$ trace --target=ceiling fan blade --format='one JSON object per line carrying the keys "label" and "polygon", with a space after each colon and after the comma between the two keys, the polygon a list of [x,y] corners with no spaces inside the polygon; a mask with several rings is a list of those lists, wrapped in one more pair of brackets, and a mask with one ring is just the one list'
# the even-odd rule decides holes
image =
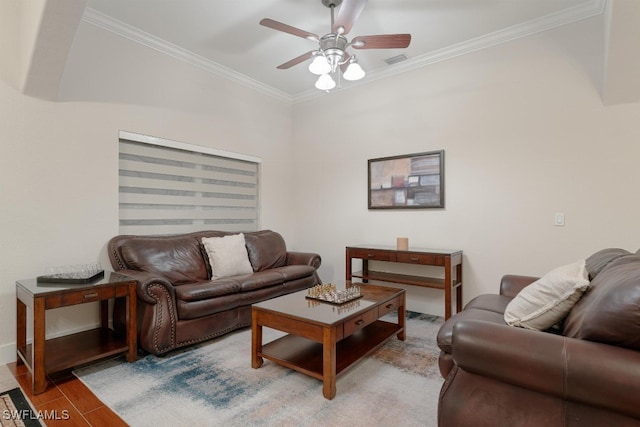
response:
{"label": "ceiling fan blade", "polygon": [[364,8],[368,0],[343,0],[339,10],[338,15],[332,27],[332,31],[341,34],[348,34]]}
{"label": "ceiling fan blade", "polygon": [[287,69],[315,56],[317,51],[313,50],[315,51],[310,51],[301,55],[282,64],[277,67],[279,69]]}
{"label": "ceiling fan blade", "polygon": [[274,20],[267,18],[263,18],[259,23],[264,26],[273,29],[294,35],[303,38],[311,40],[318,41],[319,39],[318,35],[308,32]]}
{"label": "ceiling fan blade", "polygon": [[411,34],[388,34],[386,35],[356,36],[352,41],[351,44],[354,49],[375,49],[398,48],[405,48],[409,46],[411,39]]}

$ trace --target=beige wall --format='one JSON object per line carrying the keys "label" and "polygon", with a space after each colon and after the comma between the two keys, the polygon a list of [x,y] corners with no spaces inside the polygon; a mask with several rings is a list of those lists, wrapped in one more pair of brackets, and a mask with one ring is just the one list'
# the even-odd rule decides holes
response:
{"label": "beige wall", "polygon": [[[15,360],[15,281],[46,273],[48,267],[101,261],[108,266],[105,247],[107,240],[118,233],[118,130],[124,130],[261,157],[261,196],[264,201],[261,213],[261,225],[281,232],[294,249],[300,244],[289,220],[293,207],[290,196],[292,155],[291,106],[221,79],[145,48],[82,24],[69,58],[67,73],[63,82],[65,93],[80,93],[77,88],[89,83],[111,97],[105,101],[99,96],[54,103],[24,96],[0,79],[0,148],[0,223],[2,228],[0,250],[0,321],[0,363]],[[76,307],[48,312],[47,334],[87,327],[97,320],[94,307]],[[106,64],[128,65],[132,75],[117,75],[119,80],[102,78],[102,67]],[[101,50],[99,63],[88,49],[92,41],[109,48]]]}
{"label": "beige wall", "polygon": [[[601,34],[601,20],[595,19],[495,47],[410,72],[390,81],[381,80],[294,107],[294,140],[296,151],[298,210],[295,219],[300,240],[313,243],[323,256],[322,277],[326,280],[344,280],[344,246],[365,243],[394,245],[397,236],[409,236],[410,246],[460,249],[464,251],[464,302],[481,293],[497,291],[500,277],[507,273],[542,275],[550,269],[587,256],[602,247],[620,247],[635,251],[640,247],[640,232],[636,219],[640,201],[634,194],[635,183],[640,182],[640,169],[635,166],[640,155],[640,104],[604,107],[594,84],[594,58],[601,58],[601,46],[594,35]],[[445,210],[388,211],[367,211],[367,159],[445,149]],[[443,292],[408,287],[409,308],[443,315]],[[565,212],[566,227],[553,227],[554,212]]]}
{"label": "beige wall", "polygon": [[[57,104],[26,97],[0,80],[1,149],[0,164],[0,223],[2,227],[0,286],[0,364],[15,359],[15,280],[44,273],[49,266],[105,260],[105,242],[118,232],[117,131],[126,130],[262,157],[262,226],[283,232],[290,248],[316,251],[324,258],[320,274],[326,282],[344,278],[344,245],[359,243],[393,244],[397,236],[409,236],[411,246],[458,248],[464,250],[465,301],[482,292],[496,292],[499,278],[506,273],[540,274],[608,246],[638,250],[640,233],[635,221],[640,204],[633,191],[640,178],[636,163],[640,153],[640,105],[603,106],[595,82],[599,79],[601,19],[597,18],[479,52],[292,106],[274,100],[82,23],[70,53]],[[367,211],[367,158],[445,149],[446,208],[441,210]],[[49,335],[82,327],[97,321],[92,309],[86,308],[56,310],[47,318]],[[442,293],[413,288],[409,290],[409,308],[442,315]],[[554,212],[566,213],[566,227],[553,227]]]}

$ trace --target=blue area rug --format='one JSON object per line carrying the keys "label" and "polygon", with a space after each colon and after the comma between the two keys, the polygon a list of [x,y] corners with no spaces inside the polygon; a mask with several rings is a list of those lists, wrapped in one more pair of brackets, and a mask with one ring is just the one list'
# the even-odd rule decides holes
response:
{"label": "blue area rug", "polygon": [[[131,364],[119,358],[79,370],[74,373],[106,404],[132,426],[245,426],[249,425],[284,426],[436,426],[437,400],[442,381],[437,364],[439,351],[436,344],[436,334],[443,321],[440,317],[407,312],[407,341],[399,341],[394,337],[370,356],[363,359],[337,379],[337,395],[332,401],[323,398],[321,381],[275,364],[266,360],[261,368],[252,370],[250,361],[251,331],[246,329],[229,334],[212,341],[172,353],[164,357],[149,355]],[[281,336],[280,332],[264,328],[264,343]],[[389,321],[398,320],[391,315]]]}

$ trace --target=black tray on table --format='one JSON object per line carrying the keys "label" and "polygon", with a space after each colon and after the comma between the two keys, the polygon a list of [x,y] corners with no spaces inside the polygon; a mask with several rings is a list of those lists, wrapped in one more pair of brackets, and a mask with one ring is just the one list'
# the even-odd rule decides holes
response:
{"label": "black tray on table", "polygon": [[38,276],[36,279],[38,283],[49,283],[72,284],[86,284],[104,278],[104,270],[100,270],[95,273],[90,275],[84,275],[77,273],[65,273],[52,275],[48,275]]}

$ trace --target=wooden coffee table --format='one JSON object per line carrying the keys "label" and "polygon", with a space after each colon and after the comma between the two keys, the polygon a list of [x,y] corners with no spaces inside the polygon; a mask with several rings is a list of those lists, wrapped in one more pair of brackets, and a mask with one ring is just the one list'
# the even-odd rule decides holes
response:
{"label": "wooden coffee table", "polygon": [[[333,399],[336,394],[336,377],[359,360],[372,352],[396,334],[399,340],[405,340],[405,290],[384,286],[356,283],[361,288],[362,298],[341,305],[337,305],[306,299],[307,291],[300,291],[252,305],[252,368],[261,368],[264,358],[281,365],[319,379],[323,381],[323,396],[328,399]],[[266,344],[262,343],[262,326],[286,332],[289,334]],[[395,310],[398,314],[398,323],[379,320],[384,315]]]}

